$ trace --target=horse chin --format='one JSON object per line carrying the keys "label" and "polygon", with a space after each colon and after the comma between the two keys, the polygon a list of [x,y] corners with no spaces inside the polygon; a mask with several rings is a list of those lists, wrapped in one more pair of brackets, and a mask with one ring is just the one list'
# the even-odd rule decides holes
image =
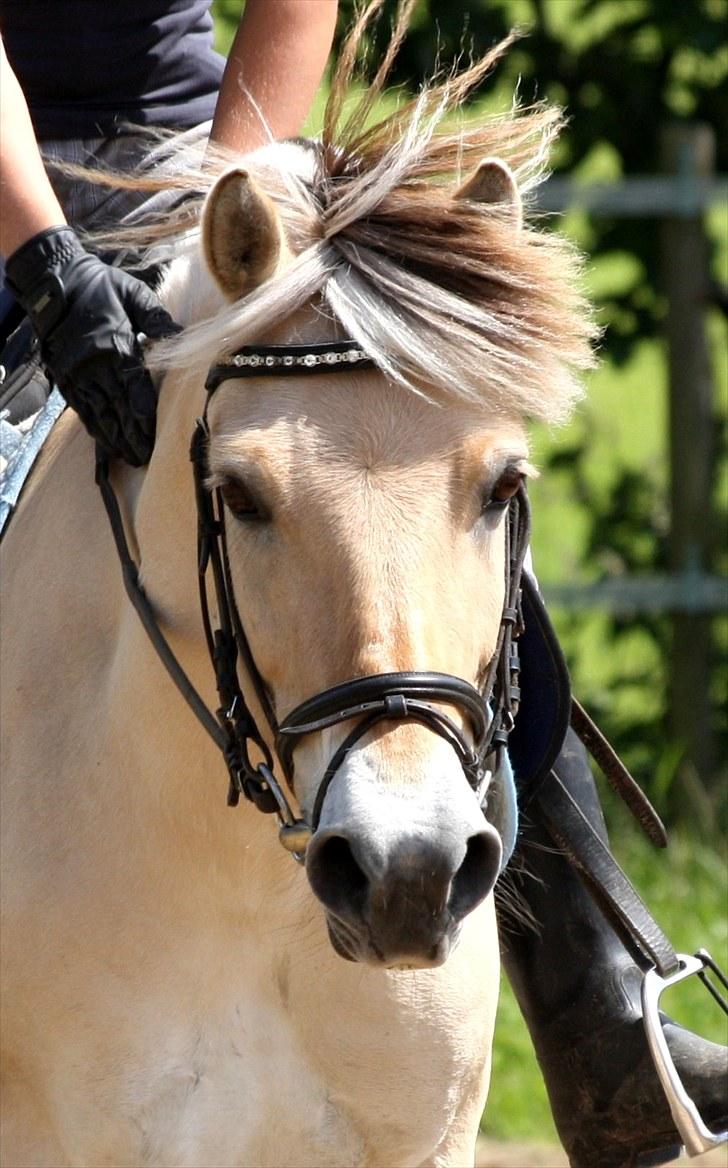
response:
{"label": "horse chin", "polygon": [[387,955],[377,947],[370,935],[359,932],[330,913],[326,913],[326,920],[330,941],[335,952],[347,961],[364,964],[392,971],[413,971],[437,968],[445,963],[458,942],[460,930],[459,925],[442,936],[432,947],[428,953],[412,953]]}
{"label": "horse chin", "polygon": [[348,936],[344,936],[337,926],[337,922],[327,914],[326,920],[330,940],[333,948],[338,955],[348,961],[355,962],[359,961],[363,959],[357,951],[357,946],[352,943],[352,938]]}

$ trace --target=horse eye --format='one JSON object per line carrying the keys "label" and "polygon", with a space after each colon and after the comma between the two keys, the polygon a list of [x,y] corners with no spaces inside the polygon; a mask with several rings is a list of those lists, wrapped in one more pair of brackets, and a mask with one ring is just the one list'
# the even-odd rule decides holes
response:
{"label": "horse eye", "polygon": [[270,513],[267,509],[247,486],[239,480],[234,478],[228,478],[221,484],[220,491],[225,504],[232,514],[241,521],[250,522],[267,522],[270,518]]}
{"label": "horse eye", "polygon": [[515,466],[511,465],[505,468],[494,485],[489,498],[485,500],[483,510],[489,512],[501,511],[506,507],[517,492],[525,480],[526,475]]}

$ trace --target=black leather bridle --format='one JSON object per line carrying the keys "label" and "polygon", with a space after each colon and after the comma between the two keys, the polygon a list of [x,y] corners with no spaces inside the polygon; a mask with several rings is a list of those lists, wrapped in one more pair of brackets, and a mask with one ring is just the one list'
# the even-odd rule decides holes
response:
{"label": "black leather bridle", "polygon": [[[278,722],[268,688],[255,663],[236,603],[228,553],[224,504],[220,490],[208,488],[208,405],[218,385],[231,378],[317,374],[373,367],[371,359],[352,341],[302,346],[248,346],[211,368],[206,382],[207,399],[190,444],[198,518],[198,575],[202,620],[220,704],[214,716],[192,685],[162,633],[137,576],[104,459],[98,456],[97,478],[109,516],[130,597],[161,660],[183,696],[224,755],[229,775],[228,805],[237,805],[241,794],[265,813],[278,813],[283,845],[301,859],[310,834],[317,829],[327,788],[352,746],[380,721],[413,721],[424,725],[451,745],[485,813],[490,783],[501,770],[508,737],[517,712],[520,693],[517,640],[522,629],[521,578],[529,538],[530,512],[524,487],[509,501],[496,505],[506,512],[505,597],[496,647],[479,688],[460,678],[433,672],[384,673],[351,679],[307,699]],[[274,757],[243,696],[237,665],[242,664],[266,719],[285,780],[293,793],[295,747],[305,736],[348,721],[355,723],[331,759],[320,782],[310,824],[294,815],[283,786],[276,777]],[[465,729],[438,707],[445,703],[461,713]],[[207,582],[212,583],[218,620],[213,628]],[[255,763],[251,757],[252,746],[261,753],[263,761]]]}

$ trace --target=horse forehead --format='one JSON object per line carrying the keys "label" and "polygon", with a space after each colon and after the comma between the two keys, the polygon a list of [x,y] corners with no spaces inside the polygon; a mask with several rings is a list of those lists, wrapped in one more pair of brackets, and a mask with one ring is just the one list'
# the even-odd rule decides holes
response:
{"label": "horse forehead", "polygon": [[244,460],[253,460],[279,478],[303,474],[313,482],[318,470],[328,479],[334,467],[381,474],[424,467],[429,478],[437,468],[455,470],[462,476],[480,471],[500,449],[526,454],[524,430],[517,420],[496,419],[483,410],[458,402],[439,404],[390,384],[379,374],[349,374],[340,379],[332,376],[276,382],[240,383],[224,386],[213,408],[213,448]]}

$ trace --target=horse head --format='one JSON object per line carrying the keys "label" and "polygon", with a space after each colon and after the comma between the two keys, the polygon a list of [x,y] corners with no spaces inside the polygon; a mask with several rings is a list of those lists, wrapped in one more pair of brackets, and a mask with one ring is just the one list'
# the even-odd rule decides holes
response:
{"label": "horse head", "polygon": [[[476,682],[485,676],[496,649],[504,600],[506,506],[525,475],[527,450],[521,426],[490,420],[476,409],[447,410],[443,403],[397,389],[381,372],[339,366],[335,371],[276,379],[263,375],[223,381],[209,403],[209,486],[219,489],[224,503],[235,596],[253,658],[285,729],[292,711],[339,686],[344,690],[342,714],[372,700],[371,687],[361,682],[392,674],[395,691],[407,675],[431,672]],[[331,938],[338,952],[349,958],[389,964],[434,965],[444,960],[464,918],[491,891],[501,867],[503,830],[512,848],[513,802],[508,775],[497,776],[507,789],[508,822],[495,827],[480,808],[487,791],[466,781],[461,756],[451,742],[422,723],[398,720],[395,708],[349,745],[333,773],[330,762],[366,711],[328,725],[319,704],[304,715],[304,724],[324,722],[282,749],[304,819],[315,829],[305,857],[311,887],[325,907]],[[268,202],[245,173],[226,174],[208,197],[203,220],[203,249],[215,278],[223,289],[245,284],[250,252],[264,269],[276,266],[283,234]],[[333,338],[332,323],[305,309],[272,337],[280,347]],[[228,221],[231,205],[244,210],[250,250]],[[473,732],[455,697],[446,709],[466,739]],[[349,697],[344,688],[352,679],[361,679]]]}
{"label": "horse head", "polygon": [[572,367],[587,363],[591,324],[573,284],[573,257],[563,244],[524,225],[521,192],[541,162],[528,140],[550,136],[555,125],[551,111],[536,111],[513,145],[506,132],[432,135],[433,108],[419,101],[409,117],[385,120],[379,133],[355,128],[338,137],[329,123],[322,142],[273,144],[219,174],[200,206],[200,227],[167,280],[165,298],[186,331],[162,347],[157,363],[207,385],[201,482],[217,504],[247,702],[268,720],[266,777],[294,831],[312,889],[324,907],[331,940],[342,957],[387,966],[429,967],[445,961],[467,915],[490,893],[515,840],[515,793],[503,745],[517,702],[518,577],[526,548],[524,479],[530,471],[524,424],[529,414],[553,421],[567,410],[578,390]]}

